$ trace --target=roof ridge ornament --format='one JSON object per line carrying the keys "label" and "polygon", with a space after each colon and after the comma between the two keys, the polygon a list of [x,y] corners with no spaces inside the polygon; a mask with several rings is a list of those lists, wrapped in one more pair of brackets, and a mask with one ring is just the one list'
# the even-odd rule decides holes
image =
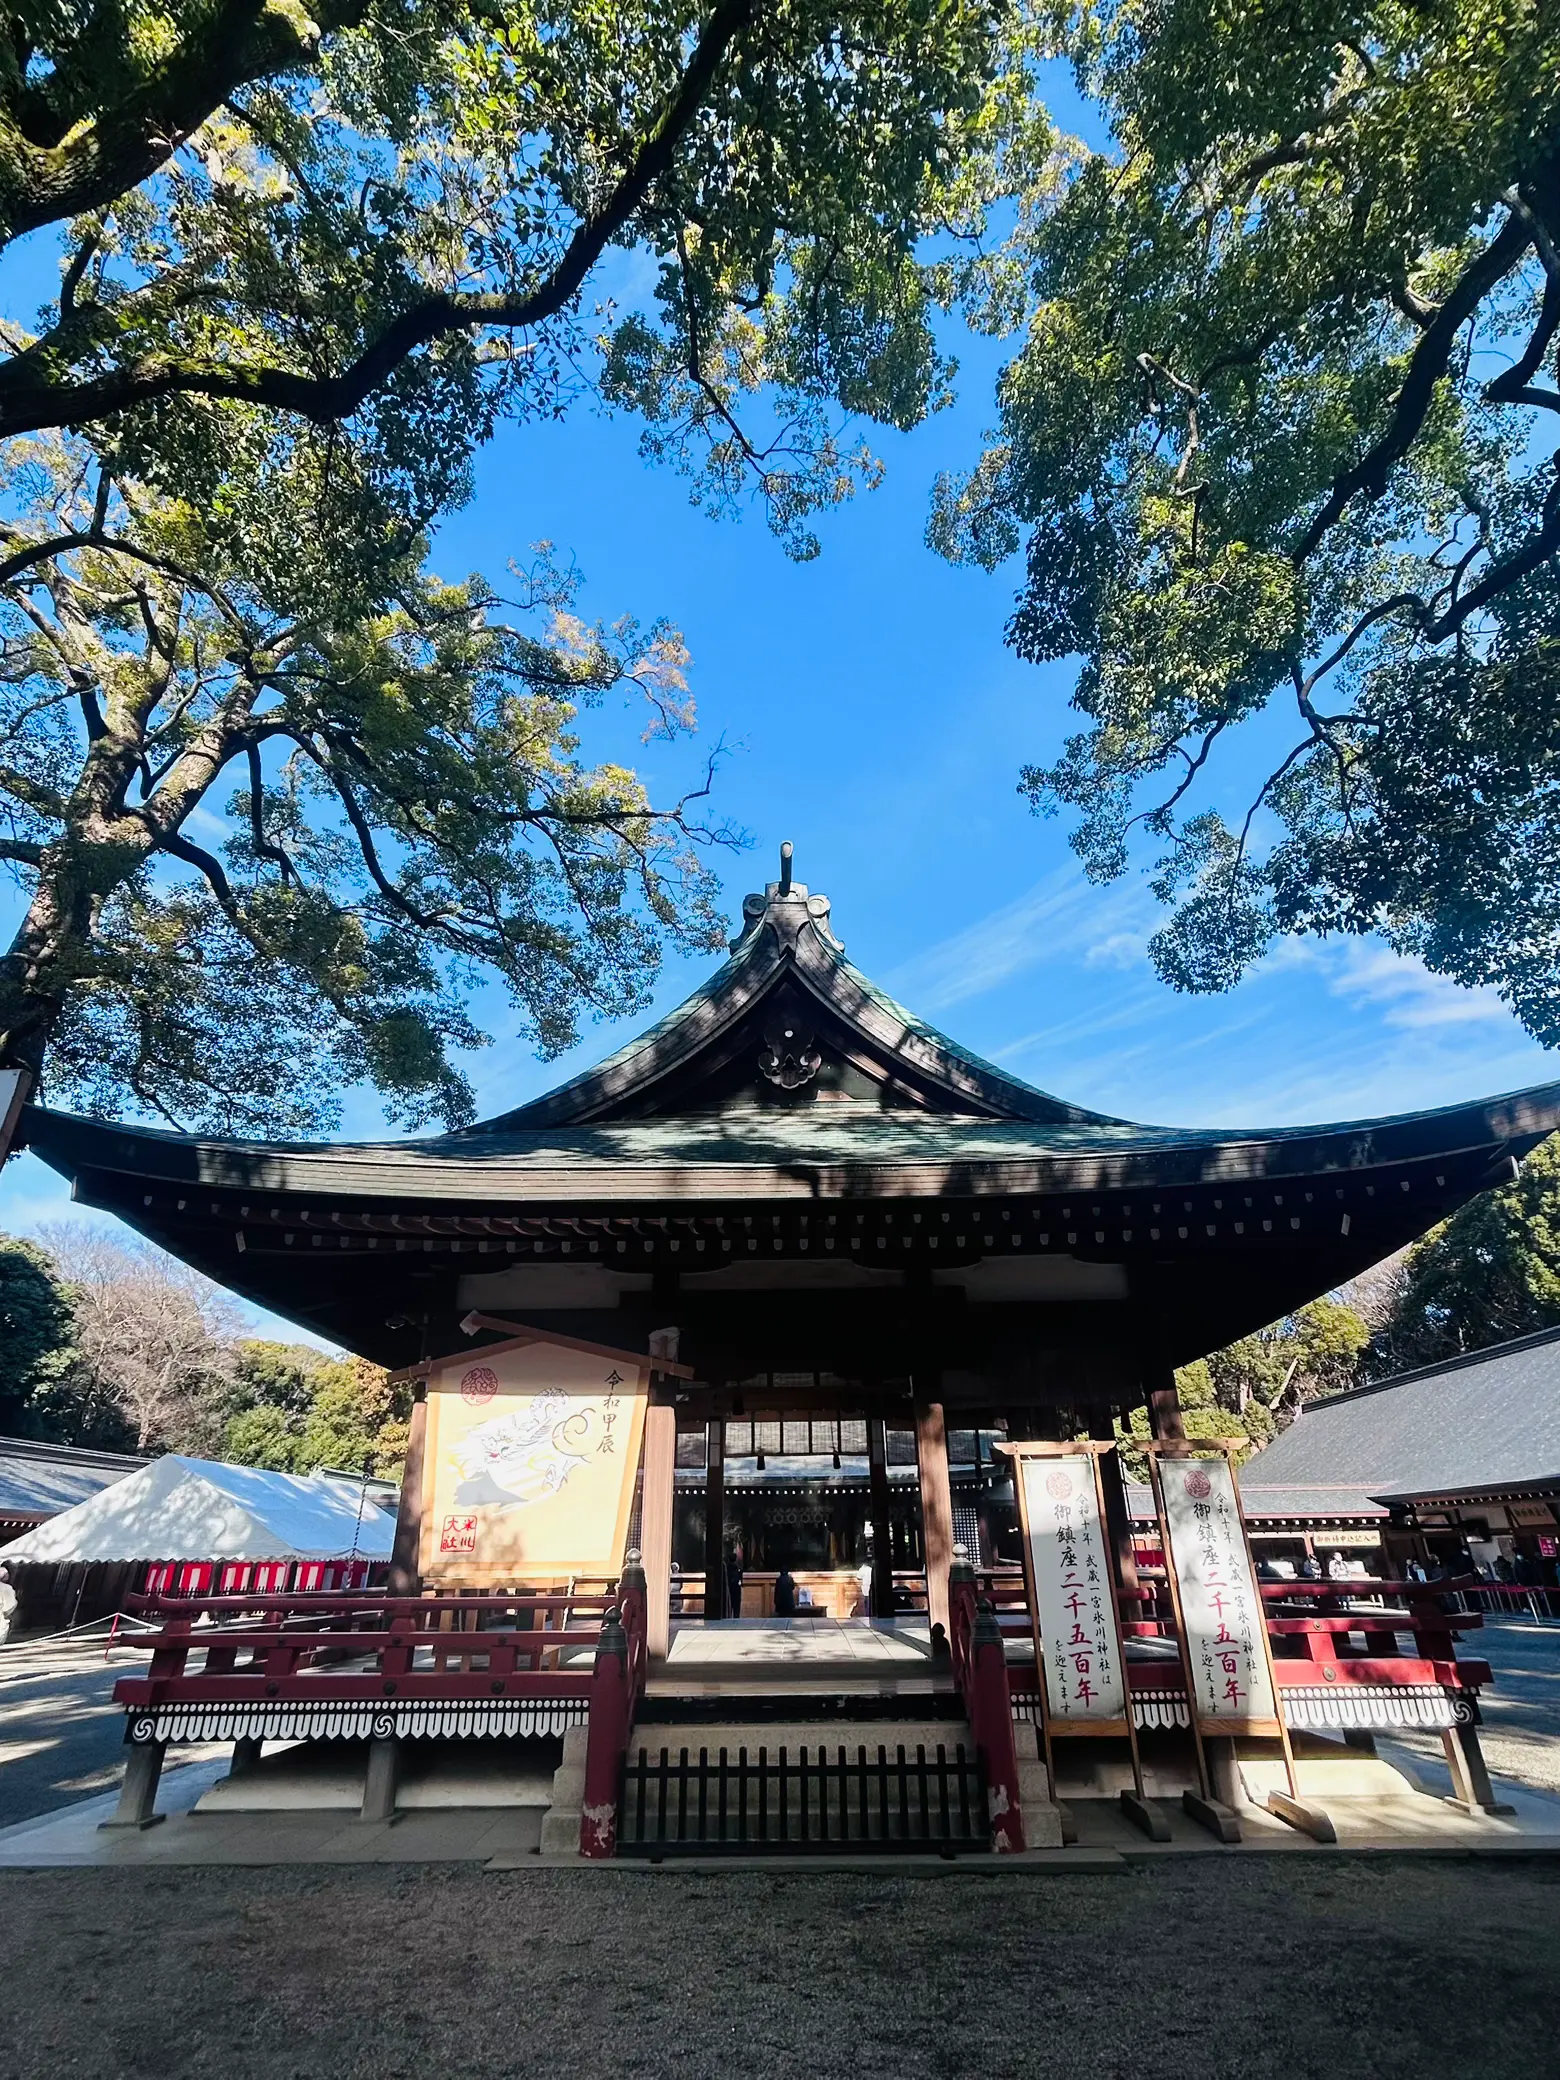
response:
{"label": "roof ridge ornament", "polygon": [[830,898],[793,879],[794,844],[788,840],[781,843],[779,880],[767,883],[762,893],[749,893],[743,900],[743,930],[729,943],[733,953],[751,949],[767,925],[772,928],[782,950],[797,950],[803,931],[810,930],[831,956],[843,956],[845,948],[832,931]]}

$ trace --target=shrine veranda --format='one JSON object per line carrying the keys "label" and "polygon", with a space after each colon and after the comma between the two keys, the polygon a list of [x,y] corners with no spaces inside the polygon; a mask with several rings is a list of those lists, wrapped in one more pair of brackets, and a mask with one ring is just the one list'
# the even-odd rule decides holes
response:
{"label": "shrine veranda", "polygon": [[[1465,1804],[1493,1805],[1475,1734],[1484,1664],[1462,1657],[1438,1598],[1419,1583],[1277,1584],[1256,1578],[1227,1454],[1183,1435],[1174,1369],[1341,1284],[1501,1180],[1560,1120],[1560,1085],[1389,1119],[1263,1131],[1152,1128],[1069,1105],[976,1058],[895,1003],[846,960],[826,899],[793,879],[787,852],[779,879],[749,898],[729,962],[671,1015],[596,1068],[504,1116],[448,1135],[393,1143],[308,1145],[211,1140],[28,1109],[20,1133],[88,1205],[110,1211],[236,1292],[415,1380],[418,1394],[389,1595],[169,1601],[147,1675],[122,1683],[134,1758],[123,1817],[148,1820],[163,1749],[183,1739],[233,1739],[239,1776],[272,1741],[367,1742],[364,1813],[394,1809],[399,1755],[413,1742],[564,1742],[549,1824],[591,1853],[715,1845],[827,1840],[1013,1849],[1062,1836],[1057,1796],[1119,1796],[1152,1833],[1156,1800],[1174,1796],[1228,1840],[1243,1768],[1295,1826],[1325,1825],[1321,1804],[1296,1788],[1324,1744],[1362,1755],[1377,1731],[1438,1729]],[[1160,1538],[1152,1560],[1133,1535],[1113,1423],[1146,1404]],[[1084,1698],[1060,1658],[1061,1554],[1089,1591]],[[1222,1706],[1202,1650],[1238,1661]],[[789,1761],[748,1733],[787,1730]],[[804,1633],[781,1678],[776,1639]]]}

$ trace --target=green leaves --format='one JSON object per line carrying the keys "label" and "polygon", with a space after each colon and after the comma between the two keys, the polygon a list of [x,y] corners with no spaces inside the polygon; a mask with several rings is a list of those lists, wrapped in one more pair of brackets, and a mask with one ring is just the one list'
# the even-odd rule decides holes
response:
{"label": "green leaves", "polygon": [[573,1044],[584,1016],[624,1013],[646,1003],[664,946],[715,947],[724,935],[702,849],[722,837],[687,798],[656,805],[626,765],[581,756],[579,711],[614,696],[641,707],[643,737],[677,738],[694,727],[682,638],[666,623],[589,624],[575,611],[579,579],[542,545],[505,598],[476,578],[454,586],[424,575],[415,552],[331,566],[310,554],[322,484],[308,467],[250,490],[274,541],[298,540],[296,567],[253,568],[240,539],[142,485],[89,476],[78,448],[37,446],[25,538],[39,551],[0,590],[0,637],[11,665],[0,684],[0,847],[28,888],[27,918],[0,970],[0,1027],[7,1059],[41,1067],[50,1097],[110,1113],[130,1104],[171,1122],[222,1131],[309,1134],[334,1122],[343,1086],[367,1083],[397,1122],[458,1124],[472,1116],[472,1093],[458,1059],[488,1040],[468,1005],[478,982],[497,982],[510,1006],[509,1030],[547,1055]]}
{"label": "green leaves", "polygon": [[[221,480],[232,431],[256,439],[251,407],[284,417],[289,445],[350,470],[414,529],[464,495],[469,457],[501,414],[558,414],[589,389],[646,414],[653,449],[696,474],[706,504],[757,494],[794,552],[812,553],[806,517],[876,477],[852,419],[910,426],[945,400],[947,370],[933,343],[922,241],[939,225],[968,151],[990,156],[1017,110],[993,85],[1010,0],[876,0],[872,6],[726,0],[708,9],[571,0],[352,0],[317,11],[322,38],[292,9],[264,10],[259,31],[236,0],[209,0],[199,11],[157,16],[84,6],[30,47],[29,78],[71,111],[75,154],[96,152],[98,174],[72,202],[55,201],[34,149],[5,123],[39,87],[0,74],[0,213],[9,195],[14,225],[70,218],[61,301],[0,365],[0,434],[93,425],[126,471],[193,500]],[[595,271],[626,246],[661,270],[656,306],[591,320],[584,299]],[[185,113],[158,131],[139,86],[155,73]],[[90,28],[97,55],[84,67],[76,47]]]}
{"label": "green leaves", "polygon": [[1550,1139],[1528,1156],[1518,1179],[1471,1202],[1408,1253],[1391,1310],[1373,1355],[1378,1373],[1399,1370],[1475,1350],[1560,1323],[1560,1142]]}
{"label": "green leaves", "polygon": [[[1551,588],[1560,541],[1556,345],[1560,332],[1560,49],[1545,13],[1503,0],[1287,8],[1198,0],[1129,0],[1057,25],[1116,143],[1032,168],[999,275],[1009,300],[1023,283],[1022,346],[1000,382],[1001,425],[974,471],[941,487],[931,536],[945,552],[994,563],[1027,532],[1028,565],[1009,639],[1025,657],[1083,659],[1074,702],[1087,721],[1056,761],[1027,768],[1020,783],[1038,809],[1079,811],[1075,842],[1096,877],[1126,871],[1137,825],[1161,842],[1155,885],[1177,912],[1153,943],[1162,974],[1179,988],[1227,988],[1279,931],[1375,931],[1459,981],[1494,981],[1537,1035],[1560,1035],[1560,950],[1546,921],[1555,901]],[[1228,731],[1278,702],[1281,736],[1270,775],[1230,827],[1196,806]]]}

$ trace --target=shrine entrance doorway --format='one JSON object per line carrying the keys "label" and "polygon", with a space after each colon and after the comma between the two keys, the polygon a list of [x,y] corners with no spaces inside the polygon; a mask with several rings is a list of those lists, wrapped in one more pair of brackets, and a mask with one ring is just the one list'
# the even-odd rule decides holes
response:
{"label": "shrine entrance doorway", "polygon": [[[710,1620],[763,1620],[775,1615],[775,1579],[787,1571],[796,1585],[800,1609],[839,1619],[895,1616],[925,1610],[925,1564],[916,1433],[907,1393],[891,1396],[830,1375],[773,1373],[742,1382],[719,1398],[719,1414],[697,1411],[693,1395],[678,1414],[674,1558],[679,1584],[701,1586],[703,1614]],[[685,1615],[696,1597],[684,1592]]]}

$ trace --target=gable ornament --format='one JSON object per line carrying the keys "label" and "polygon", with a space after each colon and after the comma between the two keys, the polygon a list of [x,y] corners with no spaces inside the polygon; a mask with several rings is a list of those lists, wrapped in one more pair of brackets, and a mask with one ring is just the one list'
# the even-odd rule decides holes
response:
{"label": "gable ornament", "polygon": [[776,1087],[789,1091],[802,1088],[818,1074],[823,1060],[813,1033],[793,1024],[776,1023],[765,1029],[764,1046],[759,1055],[758,1066],[761,1074]]}

